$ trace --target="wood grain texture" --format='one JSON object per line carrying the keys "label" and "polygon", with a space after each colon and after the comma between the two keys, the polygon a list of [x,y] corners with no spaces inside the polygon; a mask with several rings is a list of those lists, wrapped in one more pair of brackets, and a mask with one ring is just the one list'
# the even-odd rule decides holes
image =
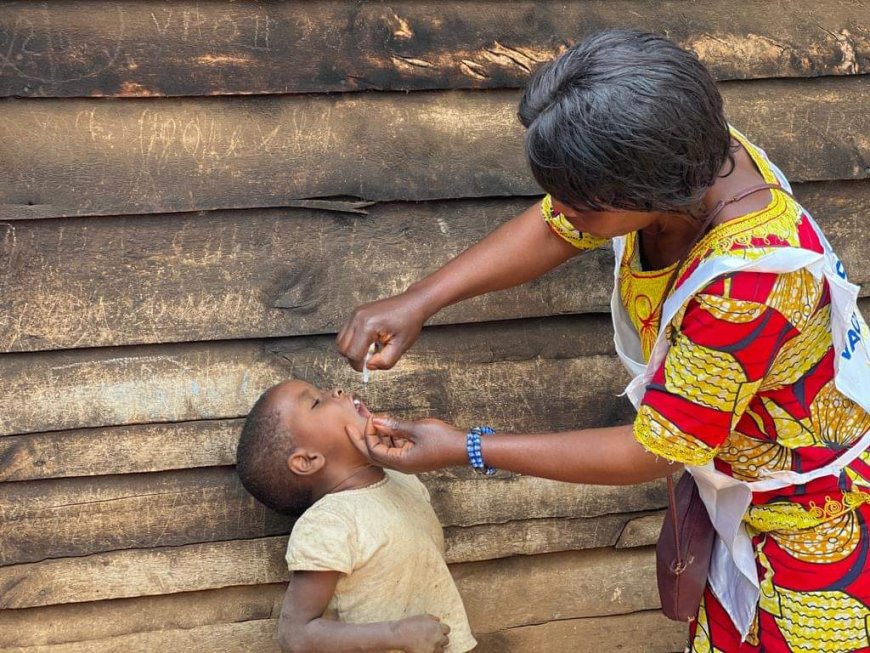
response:
{"label": "wood grain texture", "polygon": [[[549,653],[597,653],[601,651],[630,651],[634,653],[682,652],[687,635],[686,626],[666,619],[658,610],[648,610],[633,614],[560,620],[529,626],[518,626],[494,633],[477,633],[478,647],[474,650],[483,653],[528,653],[532,651],[545,651]],[[94,653],[124,651],[169,650],[191,653],[208,652],[215,650],[244,653],[255,650],[259,653],[277,652],[277,619],[263,619],[226,624],[219,624],[183,629],[168,629],[57,645],[13,648],[9,653]]]}
{"label": "wood grain texture", "polygon": [[604,651],[634,653],[683,653],[688,635],[688,627],[684,624],[672,621],[663,616],[659,610],[648,610],[625,615],[579,619],[562,619],[542,624],[515,627],[492,633],[479,635],[475,653],[501,653],[505,652],[528,653],[540,651],[548,653],[598,653]]}
{"label": "wood grain texture", "polygon": [[[5,526],[0,543],[0,566],[42,561],[49,566],[67,562],[46,560],[126,549],[146,549],[289,534],[294,519],[272,513],[246,493],[232,467],[148,474],[0,484],[0,516]],[[667,504],[663,482],[653,482],[630,487],[584,486],[515,475],[492,479],[477,478],[460,470],[460,476],[451,471],[423,476],[441,523],[447,527],[466,527],[538,519],[572,518],[580,529],[575,535],[549,522],[538,525],[519,525],[504,531],[533,536],[530,542],[518,544],[499,543],[488,528],[475,533],[457,529],[450,532],[459,558],[466,560],[478,555],[503,558],[517,546],[522,554],[547,550],[546,532],[561,531],[553,546],[559,548],[614,544],[628,517],[614,517],[586,523],[583,519],[658,509]],[[13,571],[5,570],[19,580],[38,567]],[[154,550],[153,555],[172,558],[172,551]],[[490,543],[477,553],[472,553],[473,543]],[[238,585],[246,572],[241,568],[226,573],[240,574]],[[131,555],[151,556],[148,550]],[[114,554],[106,552],[107,560],[115,560]],[[182,592],[202,588],[185,586]]]}
{"label": "wood grain texture", "polygon": [[629,548],[639,546],[643,546],[656,543],[662,528],[663,521],[667,514],[666,510],[655,513],[638,517],[628,521],[619,538],[615,545],[618,548]]}
{"label": "wood grain texture", "polygon": [[[14,243],[7,237],[7,270],[0,299],[0,350],[21,351],[180,341],[230,339],[336,332],[355,306],[401,290],[441,265],[487,233],[531,205],[533,198],[376,205],[363,216],[318,211],[278,209],[114,218],[25,221],[4,228],[14,234]],[[433,323],[453,323],[608,310],[612,280],[612,255],[608,249],[580,256],[536,282],[450,307],[434,318]]]}
{"label": "wood grain texture", "polygon": [[[523,625],[544,623],[555,618],[565,619],[622,614],[658,608],[660,604],[655,579],[655,557],[652,548],[617,550],[608,549],[558,553],[458,565],[451,568],[463,598],[472,628],[476,633],[487,633]],[[495,587],[501,600],[492,600]]]}
{"label": "wood grain texture", "polygon": [[106,4],[99,2],[9,2],[0,9],[0,42],[4,43],[1,95],[48,96],[104,95],[125,96],[293,93],[378,89],[494,88],[523,86],[533,68],[596,30],[617,26],[662,33],[694,51],[719,79],[857,74],[868,71],[868,19],[860,4],[820,0],[795,12],[784,1],[738,5],[720,0],[693,2],[625,0],[565,4],[554,0],[494,4],[489,2],[367,2],[221,3],[125,1]]}
{"label": "wood grain texture", "polygon": [[[473,627],[477,632],[492,632],[508,627],[546,622],[558,615],[565,618],[622,614],[659,607],[655,584],[653,551],[649,547],[617,550],[609,548],[559,552],[482,561],[451,564],[451,571],[462,595]],[[108,553],[31,564],[0,567],[0,608],[17,610],[42,606],[178,593],[243,585],[281,583],[290,579],[283,558],[285,538],[268,538],[260,540]],[[491,601],[491,587],[501,587],[502,596],[515,598],[501,602]],[[94,574],[99,574],[100,582],[94,583]]]}
{"label": "wood grain texture", "polygon": [[[0,604],[3,609],[20,609],[26,607],[200,591],[251,584],[287,582],[288,578],[284,558],[287,542],[286,535],[263,538],[192,544],[182,546],[109,552],[0,567],[0,584],[9,602]],[[644,513],[622,513],[583,518],[532,519],[445,529],[446,560],[452,564],[600,548],[612,546],[626,523],[643,518]],[[636,541],[632,546],[641,547],[656,543],[652,540]],[[100,584],[93,583],[94,574],[100,575]],[[639,502],[629,496],[628,507]],[[64,588],[49,591],[44,588]]]}
{"label": "wood grain texture", "polygon": [[[0,351],[25,351],[201,340],[239,339],[336,332],[355,306],[404,289],[531,204],[531,198],[376,204],[363,216],[313,210],[272,209],[195,214],[26,221],[4,226],[6,270],[0,296]],[[612,285],[612,254],[607,247],[581,255],[532,283],[451,306],[434,317],[432,324],[459,323],[608,310]],[[870,287],[870,267],[861,251],[867,223],[863,208],[870,204],[870,181],[804,183],[795,187],[797,195],[817,219],[848,268],[853,282]]]}
{"label": "wood grain texture", "polygon": [[147,596],[137,598],[62,604],[32,608],[0,610],[0,649],[5,650],[15,647],[31,647],[103,639],[150,631],[194,628],[201,626],[274,618],[279,615],[286,582],[267,585],[247,585],[195,592]]}
{"label": "wood grain texture", "polygon": [[[375,201],[529,195],[539,192],[526,166],[522,145],[523,131],[516,117],[517,92],[493,90],[488,92],[370,93],[329,96],[277,96],[194,99],[154,99],[114,102],[92,99],[11,100],[0,104],[0,137],[7,153],[0,161],[0,215],[7,220],[82,215],[112,215],[281,206],[300,199],[346,197]],[[762,147],[793,181],[868,178],[870,117],[862,105],[870,84],[870,77],[860,76],[722,83],[728,119]]]}
{"label": "wood grain texture", "polygon": [[[461,562],[494,559],[518,555],[528,555],[614,546],[619,542],[621,548],[648,546],[657,542],[658,532],[653,535],[649,530],[638,532],[633,525],[659,513],[629,513],[621,509],[619,513],[581,519],[568,518],[517,520],[496,524],[484,524],[467,527],[449,527],[445,528],[446,556],[449,562]],[[630,528],[633,536],[626,541],[625,534]]]}
{"label": "wood grain texture", "polygon": [[119,653],[123,651],[160,651],[169,650],[175,653],[189,653],[219,651],[223,653],[280,653],[277,637],[277,618],[254,620],[194,627],[187,629],[164,629],[147,631],[104,639],[90,639],[78,642],[7,649],[9,653]]}
{"label": "wood grain texture", "polygon": [[[628,376],[612,352],[612,333],[606,315],[586,315],[500,323],[429,328],[394,370],[375,373],[375,382],[363,387],[359,376],[336,355],[331,335],[277,340],[206,343],[0,355],[0,390],[7,399],[0,421],[0,436],[129,424],[244,417],[263,389],[291,376],[305,379],[321,387],[339,386],[361,392],[368,404],[376,410],[415,418],[436,415],[460,424],[484,421],[502,430],[528,431],[540,428],[547,414],[547,425],[555,429],[624,423],[633,419],[629,402],[616,396],[623,390]],[[0,465],[15,469],[25,464],[15,456],[29,456],[23,443],[24,454],[6,453]],[[870,301],[858,302],[865,315],[870,313]],[[565,379],[583,380],[569,385]]]}
{"label": "wood grain texture", "polygon": [[[43,649],[37,648],[88,641],[94,647],[103,645],[105,640],[121,643],[120,636],[143,637],[161,636],[148,631],[170,631],[259,620],[274,619],[279,612],[285,584],[277,584],[230,587],[212,590],[30,608],[0,610],[0,648],[16,650],[19,646],[25,651],[65,651],[65,647]],[[657,647],[661,637],[685,635],[685,627],[666,620],[656,611],[605,617],[587,617],[580,621],[568,619],[548,624],[521,626],[490,634],[477,633],[483,650],[513,650],[526,653],[535,640],[546,641],[555,648],[613,636],[615,645],[622,645],[620,638],[641,631],[650,634],[650,641]],[[672,649],[662,646],[651,650],[657,653]],[[125,650],[143,650],[134,646]],[[554,649],[569,652],[577,649]],[[508,648],[493,648],[500,644]]]}
{"label": "wood grain texture", "polygon": [[202,467],[234,465],[236,458],[236,450],[243,419],[136,425],[67,431],[56,431],[18,436],[0,437],[0,481],[16,481],[68,477],[122,474]]}
{"label": "wood grain texture", "polygon": [[[374,374],[374,381],[363,387],[359,376],[336,354],[332,335],[277,340],[207,343],[3,355],[0,359],[0,388],[9,399],[0,418],[0,435],[130,424],[243,417],[263,390],[291,376],[305,379],[321,387],[341,386],[361,393],[372,409],[420,417],[434,414],[463,423],[484,419],[501,429],[528,429],[542,419],[528,412],[531,406],[547,407],[548,421],[562,429],[581,424],[613,423],[630,417],[630,404],[617,396],[627,378],[612,352],[612,334],[606,316],[591,315],[428,329],[395,369]],[[581,388],[565,387],[565,377],[589,379]]]}

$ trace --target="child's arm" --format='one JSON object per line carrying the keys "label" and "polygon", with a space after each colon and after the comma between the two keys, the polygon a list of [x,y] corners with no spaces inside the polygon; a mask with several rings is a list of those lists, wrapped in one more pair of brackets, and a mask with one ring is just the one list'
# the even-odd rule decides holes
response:
{"label": "child's arm", "polygon": [[350,624],[322,618],[341,574],[333,571],[295,571],[284,598],[279,623],[279,643],[282,650],[294,653],[381,653],[385,651],[396,650],[412,653],[441,653],[448,642],[449,627],[430,615],[420,615],[400,620],[362,624]]}

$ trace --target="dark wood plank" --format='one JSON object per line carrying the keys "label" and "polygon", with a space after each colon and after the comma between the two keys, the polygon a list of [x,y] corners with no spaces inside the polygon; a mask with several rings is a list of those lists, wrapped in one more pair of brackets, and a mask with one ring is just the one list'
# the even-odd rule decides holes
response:
{"label": "dark wood plank", "polygon": [[289,533],[294,520],[268,511],[245,492],[231,468],[214,468],[189,472],[172,472],[91,479],[71,479],[37,482],[5,483],[0,486],[0,514],[6,527],[0,539],[0,565],[117,549],[154,547]]}
{"label": "dark wood plank", "polygon": [[[603,314],[426,329],[420,340],[394,370],[374,374],[373,381],[363,388],[360,377],[336,354],[332,335],[279,340],[226,342],[0,355],[0,391],[8,398],[0,419],[0,435],[116,425],[242,417],[264,389],[289,376],[304,378],[322,387],[342,386],[361,392],[373,409],[417,416],[434,413],[465,423],[484,419],[501,428],[527,428],[547,414],[551,424],[564,428],[584,422],[610,423],[628,417],[628,401],[616,397],[627,378],[612,352],[612,334],[608,319]],[[565,388],[564,377],[579,374],[588,380],[580,389]],[[548,407],[537,416],[516,409],[516,405]]]}
{"label": "dark wood plank", "polygon": [[[550,653],[586,653],[627,650],[637,653],[682,652],[687,635],[687,626],[667,619],[657,610],[647,610],[625,615],[557,620],[529,626],[515,626],[491,633],[477,633],[478,647],[474,650],[483,653],[527,653],[531,651],[546,651]],[[14,648],[10,653],[107,653],[121,650],[136,651],[170,650],[188,653],[209,652],[218,649],[229,653],[238,652],[278,653],[277,636],[277,618],[196,627],[189,629],[167,629],[143,632],[106,639],[90,639],[78,642],[48,646]]]}
{"label": "dark wood plank", "polygon": [[398,90],[517,87],[525,82],[531,69],[594,31],[614,26],[659,32],[694,50],[720,79],[854,74],[868,71],[867,15],[860,4],[820,0],[797,11],[782,2],[739,4],[718,0],[691,2],[636,0],[572,3],[549,0],[502,3],[480,2],[333,2],[256,3],[128,2],[80,2],[6,3],[0,10],[0,32],[4,69],[0,95],[49,96],[115,95],[120,96],[237,94],[342,91],[377,88]]}
{"label": "dark wood plank", "polygon": [[[145,549],[118,550],[69,558],[56,558],[34,563],[10,565],[0,568],[0,585],[19,598],[39,585],[64,587],[61,603],[69,601],[95,601],[112,598],[177,593],[261,583],[274,583],[288,580],[284,559],[287,542],[286,535],[265,538],[234,540]],[[583,518],[522,519],[503,523],[447,528],[445,532],[447,546],[446,559],[449,564],[456,564],[569,551],[578,551],[612,546],[627,523],[644,519],[644,513],[622,513]],[[99,588],[89,588],[97,570],[104,585]],[[635,542],[634,548],[654,544],[656,538]],[[30,608],[29,604],[0,604],[4,608]],[[629,495],[626,505],[638,502]],[[602,499],[593,494],[588,495],[594,501]],[[501,498],[512,499],[502,493]]]}
{"label": "dark wood plank", "polygon": [[[265,509],[243,490],[232,467],[148,474],[0,484],[0,515],[5,526],[0,543],[0,566],[71,556],[80,556],[120,549],[143,549],[288,534],[294,521]],[[446,527],[464,527],[536,519],[584,519],[613,514],[655,510],[667,503],[661,481],[630,487],[583,486],[510,475],[496,479],[481,479],[469,474],[441,473],[423,477],[440,520]],[[589,534],[564,532],[552,543],[555,548],[568,548],[586,541],[587,546],[615,543],[628,517],[573,524]],[[468,541],[495,541],[490,528],[469,534],[461,529],[453,532],[459,558],[467,559],[471,555]],[[531,534],[529,544],[517,545],[527,553],[547,548],[545,533],[562,527],[548,523],[536,530],[529,525],[516,527]],[[511,545],[498,543],[481,550],[478,555],[497,557],[509,554]],[[476,496],[470,503],[466,496]]]}
{"label": "dark wood plank", "polygon": [[[182,630],[275,618],[278,613],[284,589],[284,583],[266,585],[238,586],[204,591],[79,603],[71,603],[32,608],[0,610],[0,645],[4,650],[17,646],[30,653],[74,650],[59,645],[87,642],[93,648],[105,643],[94,640],[109,640],[120,645],[122,636],[130,636],[132,645],[124,650],[144,650],[135,644],[161,635],[152,631],[167,631]],[[555,651],[577,651],[558,647],[586,641],[600,641],[609,636],[617,638],[645,634],[658,646],[651,651],[682,650],[669,648],[660,637],[685,635],[685,627],[665,619],[657,610],[623,615],[562,620],[552,623],[528,626],[518,626],[488,634],[478,632],[480,646],[485,650],[528,652],[535,641],[549,642]],[[273,621],[266,635],[273,637],[277,624]],[[58,648],[35,648],[53,645]]]}
{"label": "dark wood plank", "polygon": [[[194,214],[23,221],[6,226],[6,270],[0,302],[0,351],[25,351],[183,341],[252,338],[336,332],[354,306],[404,288],[530,205],[533,198],[515,198],[373,205],[364,216],[319,211],[271,209]],[[608,310],[612,285],[612,258],[609,247],[577,258],[531,284],[455,305],[438,314],[431,323],[457,323]],[[815,215],[845,263],[855,284],[870,284],[870,270],[861,248],[866,227],[863,208],[870,204],[870,184],[866,181],[796,184],[797,195]]]}
{"label": "dark wood plank", "polygon": [[9,434],[130,424],[209,419],[244,416],[262,391],[288,374],[273,357],[266,356],[259,341],[232,343],[131,349],[83,350],[57,353],[11,354],[0,357],[1,385],[9,398],[8,407],[0,416],[0,433]]}
{"label": "dark wood plank", "polygon": [[[280,206],[299,199],[345,196],[376,201],[538,194],[522,153],[522,130],[516,118],[517,92],[495,90],[487,92],[373,93],[332,96],[239,97],[219,99],[153,99],[118,102],[91,99],[15,100],[0,103],[0,138],[6,147],[0,164],[0,212],[7,219],[172,212],[208,209]],[[870,116],[863,110],[870,77],[860,76],[787,81],[728,82],[721,85],[731,122],[761,144],[794,181],[866,178],[870,176],[868,144],[862,137],[870,128]]]}
{"label": "dark wood plank", "polygon": [[237,445],[243,419],[233,419],[123,426],[40,433],[17,436],[0,437],[0,481],[32,480],[65,477],[108,475],[230,465],[235,463]]}
{"label": "dark wood plank", "polygon": [[[453,566],[452,571],[464,600],[472,628],[477,633],[487,633],[515,626],[544,623],[554,618],[573,618],[622,614],[656,608],[660,605],[654,573],[654,551],[650,548],[617,551],[610,549],[557,553],[535,556],[525,556]],[[499,601],[492,600],[493,588],[498,588]]]}
{"label": "dark wood plank", "polygon": [[80,603],[70,603],[31,608],[0,610],[0,649],[5,651],[14,647],[39,647],[91,640],[99,640],[152,631],[195,628],[202,626],[276,618],[279,614],[286,583],[236,586],[210,590]]}
{"label": "dark wood plank", "polygon": [[661,530],[666,511],[662,511],[633,519],[628,522],[620,535],[616,545],[617,548],[628,548],[653,544],[657,542],[659,534]]}
{"label": "dark wood plank", "polygon": [[[0,297],[0,350],[19,351],[160,342],[229,339],[336,332],[354,306],[402,288],[431,271],[505,221],[531,205],[533,198],[376,205],[364,217],[318,211],[277,209],[116,218],[27,221],[8,226],[6,255],[9,265]],[[610,301],[612,256],[608,250],[581,256],[536,283],[448,308],[433,323],[467,322],[607,310]]]}
{"label": "dark wood plank", "polygon": [[633,653],[683,653],[688,635],[688,625],[672,621],[663,616],[660,610],[649,610],[624,615],[578,619],[561,619],[541,624],[514,627],[496,632],[479,635],[475,653],[527,653],[535,651],[545,651],[549,653],[597,653],[601,651],[625,651]]}
{"label": "dark wood plank", "polygon": [[[651,548],[617,550],[608,548],[511,557],[505,559],[452,564],[451,570],[464,600],[473,629],[477,632],[493,632],[505,627],[546,622],[558,614],[565,618],[622,614],[659,607],[654,574],[654,556]],[[187,547],[117,552],[0,568],[0,607],[10,609],[173,593],[194,590],[263,583],[287,582],[288,574],[281,550],[266,565],[256,556],[257,569],[244,557],[233,557],[228,545],[220,552],[213,552],[217,545],[191,545]],[[493,587],[498,587],[504,600],[495,602],[491,600]],[[100,575],[101,583],[93,583],[95,573]]]}
{"label": "dark wood plank", "polygon": [[529,555],[615,546],[622,548],[647,546],[657,543],[658,531],[647,527],[650,519],[656,519],[661,527],[661,510],[650,513],[636,513],[622,512],[594,517],[576,519],[568,517],[508,521],[504,523],[445,528],[446,559],[452,563],[497,559],[519,555]]}
{"label": "dark wood plank", "polygon": [[44,646],[14,648],[8,653],[116,653],[120,651],[170,651],[186,653],[217,651],[224,653],[280,653],[277,635],[278,618],[272,618],[195,627],[188,629],[162,629],[117,636],[109,639],[89,639],[84,641]]}

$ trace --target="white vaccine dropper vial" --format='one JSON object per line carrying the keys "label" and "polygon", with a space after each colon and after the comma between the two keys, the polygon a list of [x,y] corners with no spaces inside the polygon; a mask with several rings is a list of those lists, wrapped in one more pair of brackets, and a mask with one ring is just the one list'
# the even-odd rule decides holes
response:
{"label": "white vaccine dropper vial", "polygon": [[366,385],[369,381],[370,371],[368,367],[368,364],[371,357],[377,350],[377,343],[372,343],[369,348],[364,358],[364,361],[362,373],[362,382]]}

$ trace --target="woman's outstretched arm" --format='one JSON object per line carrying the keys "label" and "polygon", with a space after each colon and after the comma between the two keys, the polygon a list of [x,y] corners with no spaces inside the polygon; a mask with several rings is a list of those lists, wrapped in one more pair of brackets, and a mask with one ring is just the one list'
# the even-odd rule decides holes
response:
{"label": "woman's outstretched arm", "polygon": [[[482,455],[486,465],[522,474],[575,483],[610,485],[628,485],[660,478],[680,470],[681,466],[651,454],[635,440],[632,425],[618,426],[541,434],[500,434],[481,437]],[[404,422],[388,417],[375,417],[364,434],[348,433],[358,448],[376,464],[407,472],[419,472],[468,464],[465,432],[439,420],[431,419]]]}
{"label": "woman's outstretched arm", "polygon": [[377,340],[383,348],[368,362],[371,369],[387,369],[392,367],[417,338],[424,322],[444,307],[474,296],[515,286],[535,278],[565,262],[581,250],[553,234],[542,218],[541,201],[504,224],[436,271],[412,285],[401,294],[358,307],[340,331],[337,338],[338,351],[359,371],[369,346]]}

